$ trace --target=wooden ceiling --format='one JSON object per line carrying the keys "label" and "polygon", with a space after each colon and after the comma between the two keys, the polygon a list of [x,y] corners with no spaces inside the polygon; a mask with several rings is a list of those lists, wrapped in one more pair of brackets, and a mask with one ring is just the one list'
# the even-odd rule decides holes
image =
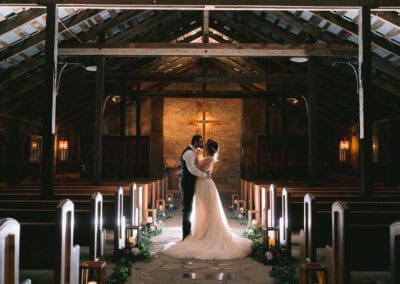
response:
{"label": "wooden ceiling", "polygon": [[[57,99],[58,120],[79,120],[79,114],[90,112],[93,106],[95,74],[85,70],[84,66],[93,65],[95,56],[101,54],[108,55],[106,62],[106,95],[120,95],[125,87],[134,91],[140,83],[141,95],[160,96],[205,97],[210,96],[227,97],[294,96],[307,96],[307,63],[294,63],[288,60],[292,56],[317,56],[318,66],[318,87],[321,93],[320,105],[323,111],[334,103],[348,121],[357,117],[357,102],[355,74],[350,63],[357,69],[358,27],[358,10],[348,7],[356,7],[357,1],[334,0],[328,1],[317,0],[309,2],[308,11],[297,1],[253,1],[246,7],[239,6],[237,1],[214,1],[213,6],[206,6],[205,1],[163,1],[163,5],[155,6],[153,1],[135,2],[135,10],[116,1],[83,1],[73,0],[59,7],[59,95]],[[31,8],[9,5],[0,6],[0,109],[3,116],[21,116],[34,120],[41,116],[46,12],[39,5],[59,2],[50,1],[22,1]],[[374,98],[380,108],[379,115],[399,113],[400,77],[400,7],[391,6],[393,1],[370,1],[362,1],[373,8],[371,14],[373,65],[372,79]],[[4,4],[21,4],[21,1],[7,1]],[[237,10],[228,10],[228,5],[234,5]],[[220,84],[230,86],[221,91]],[[104,38],[104,43],[99,43],[99,38]],[[89,6],[102,9],[88,9]]]}

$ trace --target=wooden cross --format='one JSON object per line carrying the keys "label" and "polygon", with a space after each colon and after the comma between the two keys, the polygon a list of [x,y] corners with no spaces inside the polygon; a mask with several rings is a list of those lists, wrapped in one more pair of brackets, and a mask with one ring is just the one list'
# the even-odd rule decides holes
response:
{"label": "wooden cross", "polygon": [[194,124],[201,123],[202,125],[202,135],[204,140],[206,140],[206,125],[209,124],[215,124],[219,125],[220,124],[219,121],[213,120],[208,120],[206,117],[206,112],[205,103],[202,103],[202,119],[200,120],[193,121],[189,121],[190,124]]}

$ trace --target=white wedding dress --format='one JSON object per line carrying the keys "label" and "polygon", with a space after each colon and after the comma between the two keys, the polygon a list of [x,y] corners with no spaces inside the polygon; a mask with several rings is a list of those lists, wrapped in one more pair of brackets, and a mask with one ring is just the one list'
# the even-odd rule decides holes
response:
{"label": "white wedding dress", "polygon": [[[233,233],[230,229],[222,206],[217,188],[213,180],[209,178],[196,178],[195,193],[193,204],[192,219],[192,233],[182,241],[168,244],[164,249],[164,253],[171,256],[179,258],[210,259],[229,259],[242,258],[250,254],[252,242]],[[207,168],[202,170],[206,172],[212,168],[212,161]],[[204,159],[212,159],[210,156]]]}

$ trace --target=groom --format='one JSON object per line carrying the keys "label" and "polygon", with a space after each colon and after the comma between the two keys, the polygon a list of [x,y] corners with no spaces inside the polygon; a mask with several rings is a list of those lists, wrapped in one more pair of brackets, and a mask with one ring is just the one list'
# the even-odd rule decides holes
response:
{"label": "groom", "polygon": [[182,193],[183,199],[183,240],[190,234],[191,228],[190,216],[192,211],[192,205],[194,194],[196,177],[207,178],[211,177],[209,173],[205,173],[201,171],[196,167],[195,162],[197,158],[196,151],[199,148],[203,148],[204,145],[202,136],[196,135],[192,137],[191,143],[183,152],[181,156],[181,165],[180,163],[181,176],[179,182],[180,189]]}

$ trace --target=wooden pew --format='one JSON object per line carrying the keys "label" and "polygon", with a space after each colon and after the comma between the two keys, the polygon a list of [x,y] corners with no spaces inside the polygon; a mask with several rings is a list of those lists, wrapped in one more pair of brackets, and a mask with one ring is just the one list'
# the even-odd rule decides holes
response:
{"label": "wooden pew", "polygon": [[351,270],[364,271],[380,271],[384,270],[389,271],[390,266],[388,256],[390,255],[389,228],[394,219],[398,219],[400,215],[400,211],[390,211],[386,212],[374,211],[355,211],[348,204],[341,202],[335,202],[332,206],[331,219],[332,217],[332,246],[326,246],[326,252],[329,283],[351,283]]}
{"label": "wooden pew", "polygon": [[396,284],[400,283],[400,221],[399,221],[392,223],[390,226],[390,260],[391,282],[392,284]]}
{"label": "wooden pew", "polygon": [[[5,283],[16,284],[20,283],[19,280],[19,265],[20,261],[19,257],[20,245],[20,225],[15,219],[9,218],[1,219],[0,220],[0,283]],[[22,281],[22,284],[31,284],[31,281],[29,279]]]}
{"label": "wooden pew", "polygon": [[103,258],[106,238],[106,230],[103,229],[103,199],[102,194],[98,192],[92,196],[91,201],[91,216],[92,216],[91,220],[90,241],[89,250],[90,260],[96,261]]}
{"label": "wooden pew", "polygon": [[[304,197],[304,215],[303,219],[304,221],[304,225],[302,230],[300,230],[300,258],[302,262],[309,262],[313,263],[316,262],[316,246],[315,242],[317,231],[317,226],[313,223],[316,222],[315,197],[311,194],[307,193]],[[319,228],[320,231],[324,229]]]}
{"label": "wooden pew", "polygon": [[[300,259],[304,262],[316,262],[316,251],[317,247],[323,247],[326,245],[331,243],[331,231],[332,225],[331,210],[333,202],[321,202],[311,194],[307,194],[304,198],[304,223],[303,228],[300,232]],[[374,222],[377,224],[390,222],[393,218],[393,214],[400,214],[400,202],[347,202],[348,205],[352,207],[353,210],[352,221],[359,225],[367,225]]]}
{"label": "wooden pew", "polygon": [[286,246],[289,253],[290,255],[291,253],[291,225],[289,221],[291,214],[289,206],[290,197],[290,193],[288,192],[287,188],[283,188],[282,193],[281,215],[282,221],[282,225],[280,229],[281,231],[281,235],[280,239],[281,245],[285,245]]}
{"label": "wooden pew", "polygon": [[56,241],[56,264],[54,278],[55,283],[66,284],[66,283],[77,284],[79,283],[79,273],[80,251],[79,245],[74,245],[74,205],[72,201],[68,200],[61,201],[57,207],[57,218]]}
{"label": "wooden pew", "polygon": [[126,239],[125,238],[126,228],[125,230],[126,223],[124,215],[123,206],[123,199],[124,197],[122,188],[118,188],[118,189],[115,193],[115,215],[114,215],[116,218],[115,222],[114,235],[114,255],[118,255],[117,254],[119,250],[124,248],[125,246]]}

